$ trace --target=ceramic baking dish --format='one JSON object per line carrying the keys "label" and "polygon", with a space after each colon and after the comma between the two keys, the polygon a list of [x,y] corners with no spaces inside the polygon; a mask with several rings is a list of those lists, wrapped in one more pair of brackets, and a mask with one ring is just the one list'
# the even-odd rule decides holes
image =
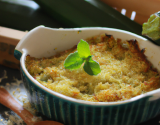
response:
{"label": "ceramic baking dish", "polygon": [[48,117],[50,119],[58,121],[67,125],[128,125],[140,123],[150,119],[156,116],[160,111],[160,89],[155,90],[135,97],[125,101],[115,102],[91,102],[80,100],[75,99],[58,93],[51,90],[43,86],[30,75],[25,66],[25,59],[28,54],[34,57],[49,57],[59,52],[70,48],[78,43],[80,39],[84,39],[99,34],[106,33],[114,36],[114,38],[119,38],[125,40],[136,39],[138,42],[141,49],[145,48],[145,54],[150,62],[160,71],[160,59],[159,55],[160,51],[160,47],[152,43],[146,39],[133,33],[117,29],[96,27],[92,28],[82,28],[62,29],[58,29],[48,28],[43,26],[39,26],[30,31],[18,44],[15,49],[14,54],[16,58],[20,60],[20,64],[23,81],[30,101],[35,107],[37,111]]}

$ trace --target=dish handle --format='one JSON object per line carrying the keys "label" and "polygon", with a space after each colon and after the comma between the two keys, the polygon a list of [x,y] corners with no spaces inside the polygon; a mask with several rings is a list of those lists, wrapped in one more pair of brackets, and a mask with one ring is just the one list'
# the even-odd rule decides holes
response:
{"label": "dish handle", "polygon": [[154,91],[158,91],[153,94],[152,93],[149,99],[149,101],[154,101],[160,99],[160,89]]}
{"label": "dish handle", "polygon": [[31,48],[32,48],[34,47],[30,47],[33,45],[32,40],[29,39],[34,39],[34,34],[37,33],[41,28],[42,30],[44,26],[39,26],[35,28],[28,32],[20,41],[17,45],[14,51],[14,56],[17,60],[21,60],[20,59],[24,51],[26,52],[27,51]]}
{"label": "dish handle", "polygon": [[22,55],[23,54],[19,51],[15,49],[14,52],[14,56],[17,60],[21,60],[20,59]]}

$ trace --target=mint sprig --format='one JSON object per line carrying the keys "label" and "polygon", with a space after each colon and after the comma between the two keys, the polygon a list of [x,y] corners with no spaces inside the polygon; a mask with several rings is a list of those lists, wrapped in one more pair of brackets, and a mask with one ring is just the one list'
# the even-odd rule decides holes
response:
{"label": "mint sprig", "polygon": [[83,64],[84,60],[81,58],[80,57],[77,51],[75,52],[70,54],[65,61],[64,66],[66,69],[72,69],[70,70],[75,69],[81,68],[79,67]]}
{"label": "mint sprig", "polygon": [[90,55],[91,57],[90,50],[89,46],[87,42],[81,39],[77,46],[77,50],[80,57],[81,58],[88,58]]}
{"label": "mint sprig", "polygon": [[64,67],[67,69],[70,69],[71,70],[80,68],[83,63],[84,63],[84,64],[83,68],[86,73],[90,75],[98,75],[101,71],[99,64],[99,63],[93,60],[92,59],[92,55],[91,57],[90,51],[89,44],[85,41],[81,39],[78,45],[77,46],[77,51],[73,53],[70,54],[66,59],[64,63]]}

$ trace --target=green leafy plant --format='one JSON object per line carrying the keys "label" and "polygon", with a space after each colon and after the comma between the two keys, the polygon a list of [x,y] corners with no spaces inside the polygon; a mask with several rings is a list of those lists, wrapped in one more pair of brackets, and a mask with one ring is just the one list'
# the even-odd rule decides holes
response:
{"label": "green leafy plant", "polygon": [[99,63],[93,60],[92,59],[92,54],[91,56],[90,51],[89,44],[85,41],[81,39],[77,46],[77,51],[73,53],[72,53],[69,55],[68,56],[65,61],[64,63],[64,67],[67,69],[70,69],[71,70],[80,68],[83,63],[84,63],[84,64],[83,68],[86,73],[90,75],[98,75],[101,71],[99,64]]}

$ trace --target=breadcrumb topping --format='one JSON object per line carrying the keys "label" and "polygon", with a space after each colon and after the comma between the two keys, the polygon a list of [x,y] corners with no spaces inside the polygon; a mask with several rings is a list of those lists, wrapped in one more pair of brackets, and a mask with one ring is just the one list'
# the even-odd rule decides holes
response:
{"label": "breadcrumb topping", "polygon": [[68,55],[76,50],[76,45],[72,48],[49,58],[35,58],[28,55],[26,58],[26,67],[30,74],[40,83],[46,87],[52,90],[70,97],[83,100],[95,102],[108,102],[121,101],[129,99],[136,96],[156,89],[160,87],[160,76],[157,70],[153,68],[152,64],[147,60],[144,54],[145,49],[140,50],[138,43],[136,40],[121,41],[121,39],[114,39],[112,35],[102,34],[86,39],[90,46],[91,55],[93,55],[93,59],[97,61],[100,65],[101,73],[96,76],[89,76],[83,69],[83,65],[80,69],[72,70],[65,69],[63,65],[65,60]]}

